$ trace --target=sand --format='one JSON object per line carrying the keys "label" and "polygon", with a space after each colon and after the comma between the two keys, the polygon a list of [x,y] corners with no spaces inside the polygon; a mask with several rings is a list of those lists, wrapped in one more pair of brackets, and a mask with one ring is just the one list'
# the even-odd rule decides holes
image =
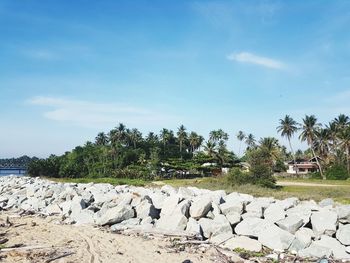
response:
{"label": "sand", "polygon": [[[58,218],[52,217],[42,217],[35,215],[19,217],[8,213],[1,212],[0,217],[0,231],[3,235],[0,239],[6,238],[10,240],[5,243],[0,251],[1,262],[49,262],[48,260],[67,253],[72,253],[71,255],[51,261],[55,263],[61,262],[82,262],[93,263],[101,262],[105,263],[128,262],[155,262],[159,263],[164,262],[182,262],[188,259],[194,262],[218,262],[214,249],[206,249],[204,252],[197,249],[190,248],[180,252],[171,252],[171,242],[170,238],[153,238],[133,235],[129,236],[112,233],[106,230],[92,226],[60,225]],[[23,248],[18,248],[11,251],[6,251],[7,248],[17,244],[22,244]],[[6,217],[9,217],[12,226],[6,226]],[[33,249],[26,249],[31,246]]]}

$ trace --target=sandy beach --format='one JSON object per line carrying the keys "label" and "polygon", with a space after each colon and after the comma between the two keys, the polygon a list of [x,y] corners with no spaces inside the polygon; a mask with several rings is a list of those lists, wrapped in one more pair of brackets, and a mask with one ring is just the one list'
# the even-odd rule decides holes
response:
{"label": "sandy beach", "polygon": [[[148,238],[141,236],[132,235],[128,236],[109,232],[103,229],[91,226],[64,225],[60,224],[58,218],[52,217],[45,218],[40,216],[35,215],[19,217],[18,215],[2,212],[0,218],[0,226],[1,239],[8,238],[5,248],[0,250],[0,254],[1,262],[24,262],[29,263],[38,262],[71,262],[94,263],[101,262],[105,263],[124,262],[182,262],[189,259],[193,262],[220,262],[217,253],[213,250],[195,251],[186,247],[185,251],[173,250],[170,238]],[[7,225],[6,220],[7,216],[11,225]],[[67,254],[67,256],[57,259],[56,258]],[[21,246],[18,248],[7,248]]]}

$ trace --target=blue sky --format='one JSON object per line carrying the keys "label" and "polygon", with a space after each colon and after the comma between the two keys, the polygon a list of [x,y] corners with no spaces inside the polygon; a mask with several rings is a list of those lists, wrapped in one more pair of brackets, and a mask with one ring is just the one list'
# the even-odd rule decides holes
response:
{"label": "blue sky", "polygon": [[[306,114],[315,114],[321,122],[327,122],[340,113],[350,114],[350,1],[126,1],[0,0],[0,100],[1,106],[0,157],[18,156],[25,154],[44,157],[51,153],[59,154],[95,137],[98,131],[108,131],[121,122],[145,132],[158,131],[163,127],[174,129],[181,124],[204,135],[213,129],[222,128],[231,135],[229,147],[238,152],[238,143],[234,136],[240,129],[257,137],[278,136],[276,129],[279,119],[288,113],[298,121]],[[295,140],[295,147],[306,148]]]}

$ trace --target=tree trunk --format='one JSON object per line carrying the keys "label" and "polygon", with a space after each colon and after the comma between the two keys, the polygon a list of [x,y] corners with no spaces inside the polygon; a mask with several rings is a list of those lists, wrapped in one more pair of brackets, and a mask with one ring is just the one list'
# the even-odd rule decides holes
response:
{"label": "tree trunk", "polygon": [[314,157],[316,160],[317,165],[318,165],[321,176],[324,181],[326,178],[323,173],[322,168],[320,164],[320,162],[319,162],[314,150],[312,144],[313,146],[313,141],[310,146],[311,149]]}
{"label": "tree trunk", "polygon": [[350,153],[350,148],[348,148],[346,152],[347,158],[347,168],[348,176],[350,176],[350,158],[349,160],[350,156],[349,157]]}
{"label": "tree trunk", "polygon": [[288,139],[289,145],[292,153],[294,162],[294,166],[295,172],[298,178],[298,170],[296,166],[296,157],[291,144],[290,139],[289,137]]}

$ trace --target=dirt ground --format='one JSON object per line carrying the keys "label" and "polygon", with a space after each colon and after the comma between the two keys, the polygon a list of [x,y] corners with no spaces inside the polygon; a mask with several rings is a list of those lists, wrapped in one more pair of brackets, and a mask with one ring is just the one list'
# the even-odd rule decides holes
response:
{"label": "dirt ground", "polygon": [[[8,239],[9,240],[0,246],[0,262],[48,262],[61,263],[63,262],[100,263],[133,262],[168,262],[183,262],[188,259],[194,262],[221,262],[213,249],[206,249],[202,251],[185,248],[183,252],[174,252],[171,248],[172,241],[168,238],[149,238],[142,236],[138,236],[134,234],[129,236],[120,234],[111,233],[106,230],[89,226],[64,225],[60,224],[58,219],[53,217],[44,218],[37,215],[20,217],[16,215],[0,212],[0,240]],[[67,255],[60,258],[57,257]]]}

